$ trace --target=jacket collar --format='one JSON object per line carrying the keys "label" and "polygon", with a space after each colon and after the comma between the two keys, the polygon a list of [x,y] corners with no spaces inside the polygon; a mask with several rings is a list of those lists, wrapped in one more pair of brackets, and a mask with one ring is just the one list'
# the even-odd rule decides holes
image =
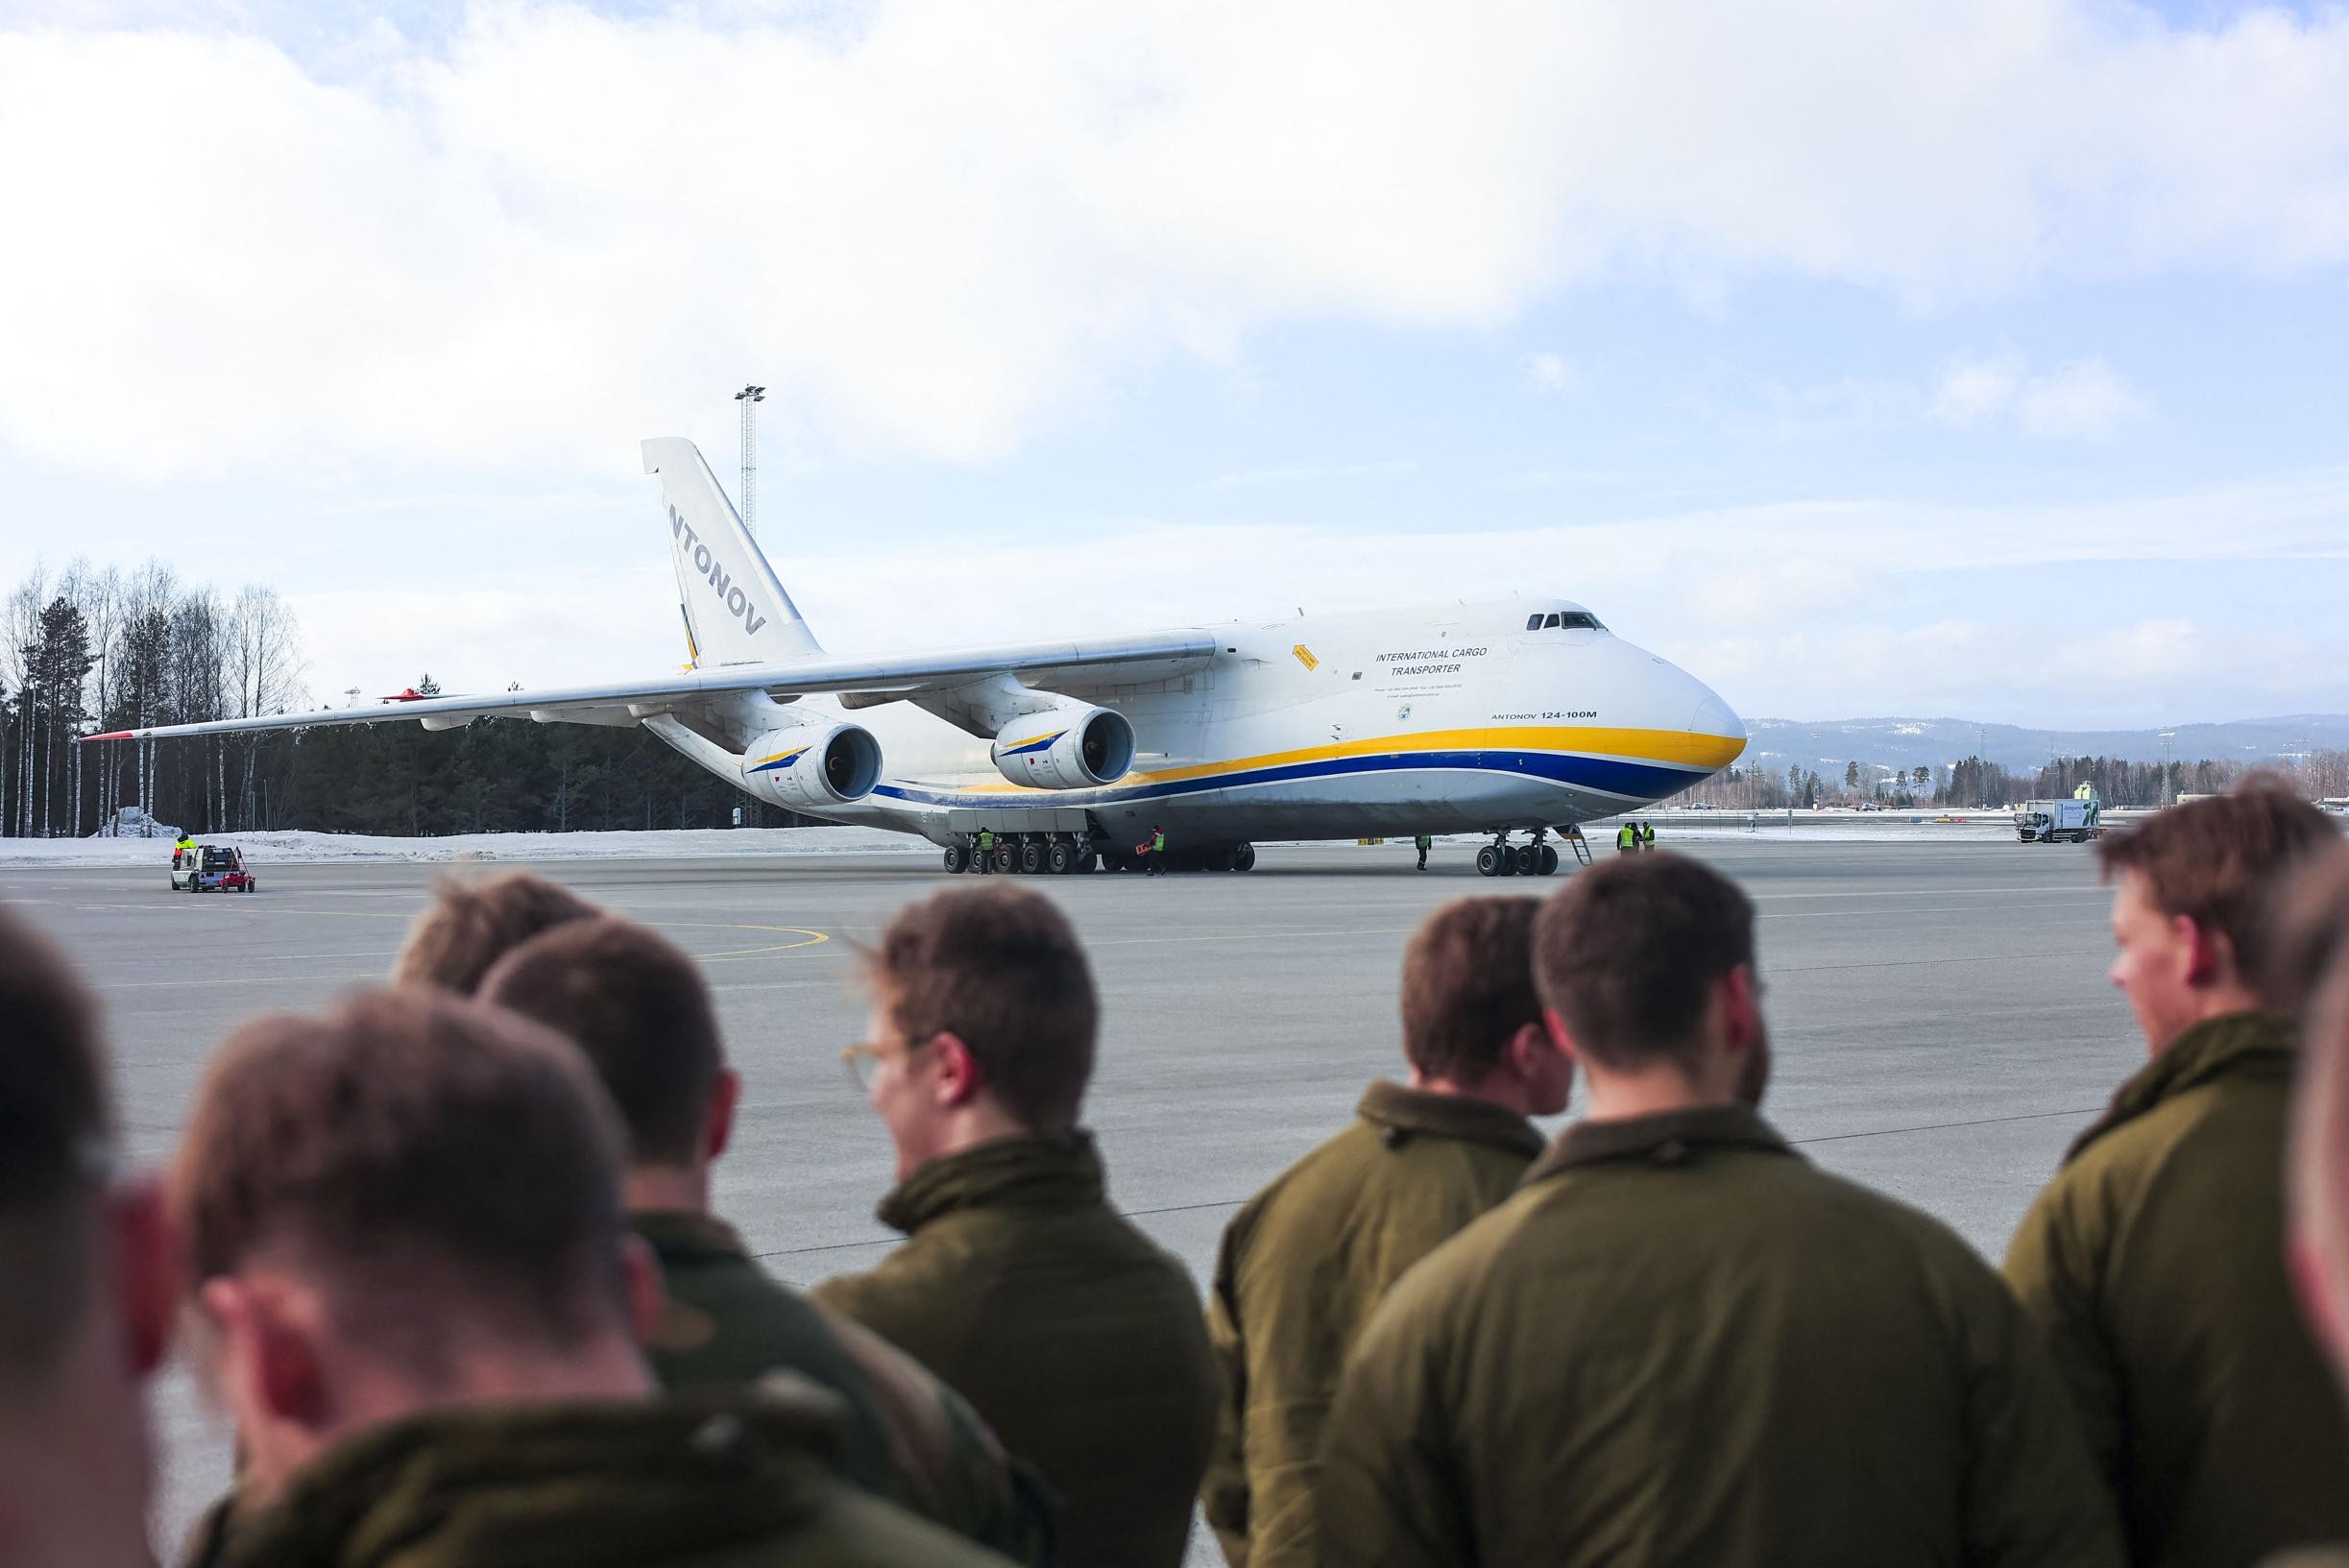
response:
{"label": "jacket collar", "polygon": [[1618,1120],[1576,1122],[1565,1128],[1528,1170],[1519,1184],[1521,1188],[1571,1168],[1638,1158],[1662,1166],[1682,1165],[1694,1150],[1705,1147],[1743,1147],[1800,1157],[1756,1111],[1742,1105],[1721,1103]]}
{"label": "jacket collar", "polygon": [[649,1245],[664,1265],[680,1265],[749,1258],[748,1250],[740,1237],[730,1225],[710,1214],[685,1210],[642,1210],[629,1212],[627,1221],[634,1232]]}
{"label": "jacket collar", "polygon": [[1540,1134],[1526,1118],[1503,1106],[1471,1096],[1428,1093],[1380,1078],[1368,1086],[1357,1109],[1360,1117],[1385,1129],[1391,1144],[1402,1141],[1398,1135],[1420,1134],[1486,1144],[1532,1158],[1539,1154],[1543,1146]]}
{"label": "jacket collar", "polygon": [[881,1221],[909,1235],[931,1221],[957,1209],[996,1206],[1062,1212],[1103,1202],[1104,1173],[1091,1135],[1079,1129],[1053,1136],[1025,1135],[995,1140],[929,1161],[884,1197],[876,1212]]}
{"label": "jacket collar", "polygon": [[276,1504],[238,1520],[227,1540],[224,1564],[331,1563],[355,1568],[396,1561],[438,1562],[433,1537],[459,1536],[472,1549],[464,1560],[508,1560],[517,1554],[598,1567],[642,1561],[648,1521],[657,1521],[665,1545],[684,1556],[766,1538],[815,1504],[820,1477],[836,1465],[844,1438],[844,1406],[803,1379],[769,1378],[750,1387],[642,1400],[451,1407],[426,1411],[357,1434],[317,1459]]}
{"label": "jacket collar", "polygon": [[2234,1076],[2286,1078],[2291,1072],[2296,1046],[2288,1023],[2279,1015],[2255,1010],[2222,1015],[2191,1026],[2121,1084],[2104,1113],[2074,1139],[2064,1159],[2068,1165],[2098,1139],[2174,1098],[2212,1081]]}

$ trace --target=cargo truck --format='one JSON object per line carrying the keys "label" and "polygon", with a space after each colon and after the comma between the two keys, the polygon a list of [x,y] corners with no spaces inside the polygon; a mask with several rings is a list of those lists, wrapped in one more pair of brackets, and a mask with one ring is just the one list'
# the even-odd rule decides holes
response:
{"label": "cargo truck", "polygon": [[2092,786],[2083,784],[2071,799],[2027,801],[2016,809],[2014,817],[2020,840],[2025,843],[2083,842],[2101,836],[2100,805]]}

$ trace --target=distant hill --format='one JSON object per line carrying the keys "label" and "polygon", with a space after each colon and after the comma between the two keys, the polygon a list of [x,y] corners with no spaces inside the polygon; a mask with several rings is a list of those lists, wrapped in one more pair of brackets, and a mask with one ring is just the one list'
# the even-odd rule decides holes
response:
{"label": "distant hill", "polygon": [[[1920,764],[1936,769],[1974,754],[2013,770],[2035,770],[2054,756],[2096,756],[2158,763],[2164,749],[2157,730],[2070,730],[1976,723],[1955,718],[1922,719],[1879,717],[1827,721],[1798,721],[1765,718],[1747,721],[1752,739],[1739,766],[1781,770],[1796,762],[1826,777],[1839,777],[1848,761],[1910,769]],[[2349,749],[2349,713],[2293,715],[2175,726],[2169,753],[2173,760],[2230,760],[2250,763],[2309,751]]]}

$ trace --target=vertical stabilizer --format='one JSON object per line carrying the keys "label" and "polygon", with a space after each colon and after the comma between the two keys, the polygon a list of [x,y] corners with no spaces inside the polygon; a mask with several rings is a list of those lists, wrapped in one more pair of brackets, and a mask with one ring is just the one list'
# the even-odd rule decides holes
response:
{"label": "vertical stabilizer", "polygon": [[691,659],[699,666],[787,662],[818,654],[822,651],[693,443],[682,438],[658,438],[642,442],[643,470],[658,475]]}

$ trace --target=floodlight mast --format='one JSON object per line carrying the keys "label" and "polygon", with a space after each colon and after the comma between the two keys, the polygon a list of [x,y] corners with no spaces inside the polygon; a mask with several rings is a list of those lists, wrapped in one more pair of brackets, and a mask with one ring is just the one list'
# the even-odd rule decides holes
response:
{"label": "floodlight mast", "polygon": [[763,400],[765,390],[763,386],[747,385],[734,396],[740,407],[740,493],[742,519],[746,530],[756,533],[753,519],[754,442],[754,404]]}

